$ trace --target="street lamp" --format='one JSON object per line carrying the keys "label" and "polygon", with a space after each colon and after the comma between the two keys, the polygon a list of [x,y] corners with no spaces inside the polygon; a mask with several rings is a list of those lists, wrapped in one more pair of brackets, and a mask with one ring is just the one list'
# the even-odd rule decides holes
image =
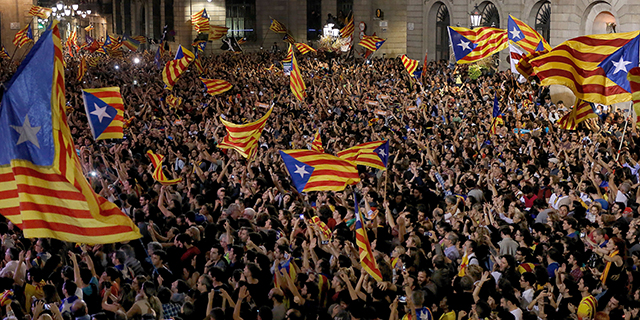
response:
{"label": "street lamp", "polygon": [[74,11],[77,11],[78,7],[78,4],[72,4],[72,6],[71,6]]}
{"label": "street lamp", "polygon": [[472,13],[470,13],[470,17],[471,27],[474,28],[478,27],[480,26],[480,22],[482,18],[482,14],[480,12],[477,4],[476,4]]}
{"label": "street lamp", "polygon": [[92,11],[90,10],[86,10],[86,14],[89,15],[90,15]]}
{"label": "street lamp", "polygon": [[58,2],[56,5],[56,6],[59,11],[63,11],[61,10],[65,7],[64,6],[62,2]]}

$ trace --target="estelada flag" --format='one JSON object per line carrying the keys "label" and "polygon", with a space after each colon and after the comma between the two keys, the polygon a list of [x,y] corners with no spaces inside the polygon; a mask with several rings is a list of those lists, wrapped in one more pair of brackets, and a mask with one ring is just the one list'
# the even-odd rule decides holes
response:
{"label": "estelada flag", "polygon": [[55,238],[63,241],[96,244],[112,243],[133,240],[141,237],[139,229],[117,206],[95,193],[84,176],[65,114],[65,87],[62,46],[57,20],[40,37],[9,82],[5,84],[7,88],[2,98],[0,113],[0,160],[0,213],[23,231],[26,238]]}
{"label": "estelada flag", "polygon": [[83,89],[83,98],[90,128],[95,140],[110,139],[123,139],[123,124],[124,106],[119,87],[104,87],[106,88],[87,89]]}

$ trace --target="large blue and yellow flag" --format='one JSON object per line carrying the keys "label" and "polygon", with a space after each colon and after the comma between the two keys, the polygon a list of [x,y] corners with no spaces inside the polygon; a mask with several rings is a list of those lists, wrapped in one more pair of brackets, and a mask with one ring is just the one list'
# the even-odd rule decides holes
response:
{"label": "large blue and yellow flag", "polygon": [[119,87],[105,87],[107,88],[87,89],[83,89],[83,97],[85,108],[92,134],[95,140],[112,139],[123,139],[123,122],[124,110],[123,101],[121,96]]}
{"label": "large blue and yellow flag", "polygon": [[449,30],[450,40],[457,63],[462,64],[476,62],[502,50],[507,48],[508,44],[508,36],[506,30],[487,27],[483,27],[471,29],[460,27],[448,27]]}
{"label": "large blue and yellow flag", "polygon": [[638,66],[639,57],[640,31],[606,34],[582,36],[565,41],[547,53],[531,60],[530,64],[544,86],[555,84],[567,86],[573,91],[577,98],[590,102],[608,105],[631,100],[631,90],[627,76],[628,70]]}
{"label": "large blue and yellow flag", "polygon": [[83,174],[65,114],[65,86],[62,46],[57,21],[54,21],[49,29],[42,34],[12,78],[2,99],[0,113],[0,164],[0,213],[22,229],[26,238],[45,237],[71,242],[90,243],[112,243],[136,239],[141,236],[137,227],[116,205],[95,194]]}

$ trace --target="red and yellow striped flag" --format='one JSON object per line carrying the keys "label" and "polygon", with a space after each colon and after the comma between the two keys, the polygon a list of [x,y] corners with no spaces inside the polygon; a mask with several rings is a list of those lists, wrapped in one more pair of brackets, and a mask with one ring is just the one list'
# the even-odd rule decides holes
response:
{"label": "red and yellow striped flag", "polygon": [[123,139],[123,134],[124,106],[119,87],[104,87],[106,88],[83,89],[83,99],[85,104],[85,108],[91,130],[95,140],[110,139]]}
{"label": "red and yellow striped flag", "polygon": [[94,29],[94,26],[91,24],[89,25],[88,26],[84,28],[86,32],[88,32]]}
{"label": "red and yellow striped flag", "polygon": [[558,120],[558,124],[560,128],[567,130],[575,130],[578,124],[587,119],[592,118],[597,118],[597,114],[595,112],[591,103],[580,99],[577,99],[571,111]]}
{"label": "red and yellow striped flag", "polygon": [[5,138],[0,140],[0,149],[4,150],[0,155],[0,213],[21,229],[27,238],[47,237],[72,242],[99,244],[120,242],[137,239],[141,236],[137,227],[117,206],[95,193],[84,176],[65,114],[65,88],[62,46],[58,25],[55,21],[52,26],[42,34],[12,79],[3,97],[0,113],[0,134]]}
{"label": "red and yellow striped flag", "polygon": [[212,95],[217,95],[225,92],[229,90],[233,87],[230,83],[224,80],[212,79],[208,79],[200,77],[201,82],[205,85],[208,94]]}
{"label": "red and yellow striped flag", "polygon": [[640,121],[637,119],[640,119],[640,67],[637,67],[630,69],[627,75],[628,80],[629,80],[632,97],[633,106],[636,114],[636,126],[640,126]]}
{"label": "red and yellow striped flag", "polygon": [[581,36],[564,42],[547,53],[530,61],[536,74],[541,81],[541,85],[546,86],[554,84],[567,86],[572,90],[577,98],[591,102],[608,105],[631,100],[629,83],[626,77],[628,69],[638,66],[638,59],[640,30],[633,32]]}
{"label": "red and yellow striped flag", "polygon": [[33,4],[28,13],[28,14],[34,16],[44,19],[46,19],[50,16],[52,12],[52,8],[41,7]]}
{"label": "red and yellow striped flag", "polygon": [[538,51],[548,51],[552,49],[545,39],[535,30],[520,20],[510,15],[509,14],[508,26],[508,30],[509,39],[520,46],[525,52],[530,53]]}
{"label": "red and yellow striped flag", "polygon": [[285,25],[275,19],[273,19],[269,29],[277,33],[287,33],[287,29],[286,29]]}
{"label": "red and yellow striped flag", "polygon": [[382,275],[377,266],[377,263],[373,254],[368,237],[367,232],[362,216],[358,207],[358,202],[354,191],[354,199],[356,220],[355,224],[356,244],[359,250],[359,258],[362,268],[372,277],[377,281],[382,281]]}
{"label": "red and yellow striped flag", "polygon": [[171,94],[166,97],[166,101],[168,106],[173,109],[177,109],[181,104],[182,103],[182,99],[181,97],[177,97]]}
{"label": "red and yellow striped flag", "polygon": [[516,70],[525,78],[529,78],[531,76],[535,75],[534,69],[533,68],[530,63],[530,61],[537,57],[541,56],[549,52],[545,50],[546,51],[537,51],[530,54],[525,55],[524,57],[520,59],[516,66]]}
{"label": "red and yellow striped flag", "polygon": [[315,216],[313,217],[312,217],[310,221],[310,225],[314,225],[318,227],[322,234],[323,238],[322,240],[327,240],[331,239],[332,235],[331,231],[323,221],[321,221],[319,217]]}
{"label": "red and yellow striped flag", "polygon": [[81,81],[83,77],[86,72],[87,68],[86,61],[85,57],[82,57],[81,61],[78,66],[78,72],[76,80],[79,82]]}
{"label": "red and yellow striped flag", "polygon": [[340,34],[341,38],[346,38],[350,37],[353,33],[355,29],[353,17],[353,14],[351,14],[346,18],[346,22],[345,26],[341,29],[340,30]]}
{"label": "red and yellow striped flag", "polygon": [[290,75],[290,87],[293,93],[299,101],[303,101],[307,96],[306,90],[306,86],[303,79],[294,54],[293,53],[292,46],[290,45],[289,49],[291,52],[292,63],[292,67]]}
{"label": "red and yellow striped flag", "polygon": [[250,159],[255,155],[258,148],[258,141],[269,117],[272,112],[273,108],[270,108],[265,115],[256,121],[246,124],[235,124],[224,119],[220,118],[220,120],[226,128],[227,134],[217,148],[228,149],[234,149],[244,157]]}
{"label": "red and yellow striped flag", "polygon": [[89,67],[96,67],[98,64],[100,60],[100,57],[98,56],[93,56],[95,57],[90,57],[87,59],[87,63]]}
{"label": "red and yellow striped flag", "polygon": [[404,53],[401,57],[401,60],[405,68],[411,77],[412,76],[413,76],[418,67],[419,61],[408,58]]}
{"label": "red and yellow striped flag", "polygon": [[201,33],[209,33],[210,30],[209,17],[205,9],[203,7],[203,9],[193,14],[191,18],[192,25],[193,25],[196,32]]}
{"label": "red and yellow striped flag", "polygon": [[489,130],[490,135],[494,135],[497,134],[497,130],[498,126],[504,125],[504,121],[502,115],[499,115],[493,119]]}
{"label": "red and yellow striped flag", "polygon": [[225,35],[228,33],[228,27],[220,26],[210,26],[211,30],[210,31],[208,40],[210,41],[212,40],[216,40],[220,39]]}
{"label": "red and yellow striped flag", "polygon": [[389,151],[389,146],[388,141],[374,141],[360,144],[355,146],[338,152],[337,156],[342,159],[352,162],[358,165],[368,166],[384,170],[385,169],[388,161]]}
{"label": "red and yellow striped flag", "polygon": [[0,47],[0,59],[10,59],[10,56],[3,45],[1,46]]}
{"label": "red and yellow striped flag", "polygon": [[508,35],[506,30],[494,28],[486,27],[471,29],[460,27],[449,27],[450,40],[452,45],[456,61],[460,64],[471,63],[481,60],[508,47]]}
{"label": "red and yellow striped flag", "polygon": [[146,37],[141,35],[140,36],[136,36],[130,37],[133,39],[137,41],[142,44],[142,43],[146,43],[147,41],[146,42]]}
{"label": "red and yellow striped flag", "polygon": [[386,40],[376,36],[366,36],[365,34],[364,38],[357,44],[364,47],[370,51],[374,52],[381,47],[381,46]]}
{"label": "red and yellow striped flag", "polygon": [[197,54],[193,62],[193,64],[195,68],[197,75],[201,75],[204,73],[204,69],[201,62],[200,58]]}
{"label": "red and yellow striped flag", "polygon": [[27,24],[24,28],[18,31],[15,36],[13,42],[14,45],[19,48],[31,41],[33,40],[33,36],[31,26],[31,24]]}
{"label": "red and yellow striped flag", "polygon": [[295,43],[294,45],[299,52],[304,55],[305,54],[309,52],[317,52],[317,51],[308,45],[303,43]]}
{"label": "red and yellow striped flag", "polygon": [[188,69],[189,64],[192,62],[195,57],[195,55],[185,48],[181,46],[178,49],[176,56],[178,58],[167,62],[162,72],[163,81],[166,85],[166,89],[171,90],[184,71]]}
{"label": "red and yellow striped flag", "polygon": [[329,154],[308,150],[281,150],[280,154],[294,185],[299,192],[322,191],[342,191],[348,185],[358,183],[360,179],[358,172],[354,164]]}
{"label": "red and yellow striped flag", "polygon": [[318,129],[315,134],[312,141],[311,146],[311,150],[319,152],[325,152],[325,151],[322,145],[322,142],[320,134],[320,129]]}
{"label": "red and yellow striped flag", "polygon": [[174,179],[168,179],[164,173],[162,165],[163,160],[165,156],[157,154],[148,149],[147,154],[149,156],[150,160],[154,167],[154,171],[152,175],[153,179],[163,185],[173,185],[177,184],[182,181],[182,178]]}
{"label": "red and yellow striped flag", "polygon": [[293,57],[293,49],[292,45],[289,45],[288,49],[287,54],[283,60],[281,61],[284,63],[291,62]]}

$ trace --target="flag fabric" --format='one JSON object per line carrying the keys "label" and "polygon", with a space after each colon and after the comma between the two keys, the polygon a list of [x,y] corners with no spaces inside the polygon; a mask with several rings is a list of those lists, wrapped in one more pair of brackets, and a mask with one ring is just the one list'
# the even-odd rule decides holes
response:
{"label": "flag fabric", "polygon": [[323,191],[342,191],[348,185],[358,183],[360,179],[358,172],[354,164],[329,154],[308,150],[281,150],[280,154],[290,176],[292,181],[298,192]]}
{"label": "flag fabric", "polygon": [[212,40],[216,40],[220,39],[225,35],[228,33],[228,27],[220,26],[210,26],[210,31],[208,40],[210,41]]}
{"label": "flag fabric", "polygon": [[378,37],[376,36],[368,36],[364,35],[366,36],[358,43],[359,45],[364,47],[370,51],[374,52],[382,46],[382,44],[387,40]]}
{"label": "flag fabric", "polygon": [[508,25],[508,39],[521,47],[525,52],[530,53],[538,51],[551,50],[551,46],[547,42],[537,31],[518,19],[510,15],[509,14]]}
{"label": "flag fabric", "polygon": [[158,69],[162,69],[162,63],[161,50],[159,46],[158,49],[156,51],[155,58],[154,56],[154,61]]}
{"label": "flag fabric", "polygon": [[414,72],[417,70],[419,62],[418,60],[414,60],[409,58],[405,55],[404,54],[401,56],[401,60],[405,68],[409,74],[409,75],[414,76]]}
{"label": "flag fabric", "polygon": [[195,56],[190,51],[186,49],[181,46],[179,46],[174,60],[168,61],[165,66],[162,72],[163,80],[168,90],[172,90],[175,84],[184,71],[186,71],[189,65],[193,60]]}
{"label": "flag fabric", "polygon": [[320,134],[320,129],[318,129],[315,134],[311,143],[311,150],[319,152],[325,152],[325,151],[322,145],[322,142]]}
{"label": "flag fabric", "polygon": [[294,44],[295,42],[295,40],[291,34],[288,33],[284,35],[283,40],[285,42],[289,42],[287,43]]}
{"label": "flag fabric", "polygon": [[165,156],[157,154],[148,149],[147,154],[154,168],[152,175],[153,179],[163,185],[173,185],[177,184],[182,181],[182,178],[174,179],[168,179],[164,173],[162,163]]}
{"label": "flag fabric", "polygon": [[282,61],[284,63],[291,62],[294,54],[292,45],[290,44],[287,51],[287,55],[285,57]]}
{"label": "flag fabric", "polygon": [[142,44],[142,43],[146,43],[147,42],[145,36],[139,35],[141,36],[134,36],[130,38],[134,40],[137,41]]}
{"label": "flag fabric", "polygon": [[258,148],[258,141],[269,117],[272,112],[273,108],[270,108],[265,115],[256,121],[246,124],[235,124],[224,119],[220,118],[220,120],[226,129],[227,133],[222,142],[218,146],[218,148],[227,149],[234,149],[244,157],[250,159],[252,159]]}
{"label": "flag fabric", "polygon": [[47,19],[51,14],[52,13],[52,9],[50,8],[42,7],[34,5],[33,4],[28,13],[30,15],[38,17],[43,19]]}
{"label": "flag fabric", "polygon": [[81,81],[83,77],[86,72],[87,68],[86,60],[85,57],[82,57],[81,61],[78,66],[78,72],[76,80],[79,82]]}
{"label": "flag fabric", "polygon": [[196,70],[196,72],[198,75],[202,75],[204,73],[204,69],[201,62],[200,58],[197,53],[195,56],[195,59],[193,60],[193,64]]}
{"label": "flag fabric", "polygon": [[469,259],[467,253],[465,252],[462,258],[461,263],[459,267],[458,277],[464,277],[466,273],[466,269],[467,269],[469,263]]}
{"label": "flag fabric", "polygon": [[83,89],[83,97],[85,108],[92,134],[95,140],[110,139],[123,139],[123,123],[124,107],[122,98],[119,87],[104,87],[106,88],[87,89]]}
{"label": "flag fabric", "polygon": [[173,109],[177,109],[181,104],[182,103],[182,99],[181,97],[177,97],[171,94],[166,97],[166,102],[169,107]]}
{"label": "flag fabric", "polygon": [[558,124],[560,128],[567,130],[574,130],[577,128],[578,124],[590,118],[596,118],[598,117],[594,110],[594,106],[592,103],[579,99],[577,99],[571,111],[558,120]]}
{"label": "flag fabric", "polygon": [[[285,261],[280,265],[278,265],[278,269],[291,278],[291,280],[295,282],[297,278],[297,273],[295,269],[295,263],[291,261],[292,257],[291,257]],[[274,284],[276,288],[280,288],[280,284],[275,281],[275,274],[274,277]]]}
{"label": "flag fabric", "polygon": [[225,92],[229,90],[233,87],[230,83],[224,80],[212,79],[208,79],[200,77],[201,82],[205,85],[208,94],[212,95],[212,96],[220,94]]}
{"label": "flag fabric", "polygon": [[203,8],[203,9],[193,14],[191,20],[193,25],[196,32],[201,33],[209,33],[210,30],[209,17],[206,11],[207,10]]}
{"label": "flag fabric", "polygon": [[524,59],[524,52],[514,45],[514,44],[510,42],[509,44],[510,56],[510,63],[511,71],[513,74],[518,76],[518,82],[523,84],[526,80],[523,75],[519,73],[516,67],[519,62],[523,57]]}
{"label": "flag fabric", "polygon": [[302,43],[295,43],[294,45],[299,52],[304,55],[305,54],[309,52],[318,52],[310,46],[306,44]]}
{"label": "flag fabric", "polygon": [[17,32],[14,38],[13,43],[16,47],[20,48],[21,47],[25,44],[33,40],[33,35],[31,27],[31,24],[28,24],[22,29]]}
{"label": "flag fabric", "polygon": [[275,19],[272,19],[270,27],[270,31],[271,30],[277,33],[287,33],[287,29],[286,29],[285,25]]}
{"label": "flag fabric", "polygon": [[498,96],[496,91],[495,97],[494,95],[494,100],[492,112],[492,122],[490,128],[490,134],[495,135],[497,132],[497,127],[504,124],[503,118],[500,109]]}
{"label": "flag fabric", "polygon": [[44,31],[10,81],[4,85],[8,88],[2,98],[0,113],[0,130],[4,139],[0,139],[0,213],[23,231],[26,238],[55,238],[63,241],[98,244],[111,243],[133,240],[141,237],[138,228],[117,206],[96,194],[84,177],[65,114],[65,96],[62,45],[58,25],[55,20],[48,29]]}
{"label": "flag fabric", "polygon": [[73,47],[77,47],[77,39],[78,41],[77,31],[74,29],[70,34],[65,43],[66,45],[69,49],[70,51]]}
{"label": "flag fabric", "polygon": [[632,100],[634,109],[636,116],[636,126],[640,126],[640,121],[637,120],[640,119],[640,67],[636,67],[631,69],[630,68],[628,75],[627,75],[630,86],[632,96]]}
{"label": "flag fabric", "polygon": [[107,53],[111,58],[118,59],[124,59],[124,54],[122,50],[113,50],[107,49]]}
{"label": "flag fabric", "polygon": [[633,32],[591,35],[574,38],[564,42],[547,53],[530,61],[543,86],[555,84],[567,86],[572,90],[577,98],[596,103],[608,105],[631,100],[630,88],[627,73],[629,69],[638,66],[640,37],[640,31]]}
{"label": "flag fabric", "polygon": [[534,70],[532,65],[531,67],[530,61],[537,57],[544,55],[549,52],[546,50],[542,51],[537,51],[530,54],[524,55],[517,64],[516,67],[517,72],[525,78],[528,78],[536,74]]}
{"label": "flag fabric", "polygon": [[376,141],[363,143],[347,149],[338,152],[337,156],[342,159],[360,165],[367,166],[383,170],[385,170],[388,162],[389,150],[389,146],[388,141]]}
{"label": "flag fabric", "polygon": [[122,43],[121,43],[120,39],[112,37],[111,35],[107,35],[107,36],[103,45],[103,48],[108,52],[109,50],[114,51],[122,47]]}
{"label": "flag fabric", "polygon": [[460,27],[448,27],[450,40],[455,56],[456,62],[460,64],[476,62],[504,49],[508,47],[508,38],[507,31],[503,29],[484,27],[471,29]]}
{"label": "flag fabric", "polygon": [[332,235],[331,231],[323,221],[321,221],[319,217],[315,216],[313,217],[312,217],[309,223],[318,227],[318,228],[321,232],[324,239],[321,240],[327,240],[331,239]]}
{"label": "flag fabric", "polygon": [[355,223],[356,245],[359,250],[359,258],[362,268],[373,278],[378,281],[382,281],[382,276],[380,270],[379,270],[369,242],[366,228],[361,214],[359,210],[357,198],[354,191],[354,200],[356,220]]}
{"label": "flag fabric", "polygon": [[100,58],[99,56],[95,56],[93,57],[89,57],[87,60],[87,65],[90,67],[96,67],[98,64],[100,60]]}
{"label": "flag fabric", "polygon": [[6,50],[3,44],[0,49],[0,59],[10,59],[10,56]]}
{"label": "flag fabric", "polygon": [[140,42],[126,35],[124,35],[122,40],[122,44],[130,50],[133,51],[137,51],[138,47],[140,46]]}
{"label": "flag fabric", "polygon": [[298,66],[297,61],[290,45],[289,49],[291,52],[292,66],[290,74],[290,86],[291,90],[295,96],[299,101],[303,101],[307,96],[306,90],[306,86],[302,77],[302,75]]}
{"label": "flag fabric", "polygon": [[91,24],[89,25],[88,26],[84,28],[86,32],[88,32],[94,29],[94,26]]}
{"label": "flag fabric", "polygon": [[352,13],[345,19],[347,21],[346,22],[344,27],[340,29],[340,34],[341,38],[346,38],[351,37],[355,29],[353,15]]}
{"label": "flag fabric", "polygon": [[205,50],[206,46],[206,41],[204,40],[197,40],[192,43],[192,47],[196,48],[197,51],[201,51],[202,52]]}

